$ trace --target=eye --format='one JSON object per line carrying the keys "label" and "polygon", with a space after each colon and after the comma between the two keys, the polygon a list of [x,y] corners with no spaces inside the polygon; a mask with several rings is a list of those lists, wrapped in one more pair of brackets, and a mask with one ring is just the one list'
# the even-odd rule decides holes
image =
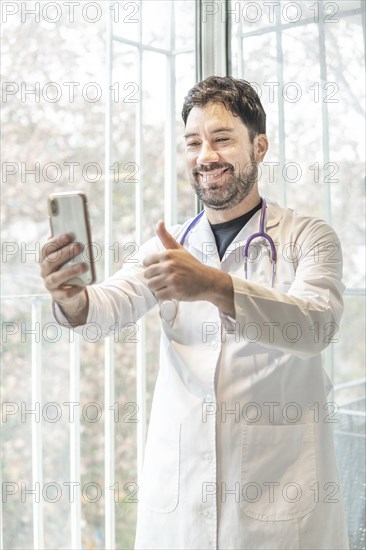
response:
{"label": "eye", "polygon": [[200,144],[197,142],[189,142],[188,144],[187,142],[187,147],[196,147]]}
{"label": "eye", "polygon": [[214,141],[219,142],[224,142],[229,140],[229,138],[218,138]]}

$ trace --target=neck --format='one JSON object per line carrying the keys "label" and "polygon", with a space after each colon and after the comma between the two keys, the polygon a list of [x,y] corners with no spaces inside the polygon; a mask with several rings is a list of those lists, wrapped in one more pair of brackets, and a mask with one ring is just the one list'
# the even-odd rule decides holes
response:
{"label": "neck", "polygon": [[218,210],[210,208],[206,206],[204,208],[208,219],[211,224],[216,224],[221,223],[232,220],[241,216],[245,214],[250,211],[258,205],[260,201],[260,197],[257,186],[256,184],[247,197],[240,203],[233,207],[229,209],[224,210]]}

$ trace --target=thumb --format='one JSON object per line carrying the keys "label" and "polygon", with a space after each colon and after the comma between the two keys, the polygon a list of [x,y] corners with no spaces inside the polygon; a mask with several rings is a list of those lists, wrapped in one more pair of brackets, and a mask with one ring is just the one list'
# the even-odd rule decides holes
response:
{"label": "thumb", "polygon": [[166,229],[164,221],[160,220],[157,225],[156,228],[156,233],[163,245],[166,249],[176,249],[181,248],[181,246]]}

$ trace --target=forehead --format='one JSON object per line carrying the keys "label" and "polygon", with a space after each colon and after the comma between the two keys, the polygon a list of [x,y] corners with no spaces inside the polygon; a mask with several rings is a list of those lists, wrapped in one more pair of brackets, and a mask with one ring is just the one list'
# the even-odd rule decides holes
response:
{"label": "forehead", "polygon": [[235,131],[248,133],[246,128],[239,116],[234,115],[221,103],[214,103],[212,104],[208,104],[202,107],[194,106],[188,116],[186,126],[186,133],[207,131],[208,132],[218,128],[229,128]]}

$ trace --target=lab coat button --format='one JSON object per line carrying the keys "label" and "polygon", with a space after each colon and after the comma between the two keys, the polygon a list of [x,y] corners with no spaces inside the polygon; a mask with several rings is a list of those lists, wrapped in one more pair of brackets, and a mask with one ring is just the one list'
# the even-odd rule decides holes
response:
{"label": "lab coat button", "polygon": [[212,517],[212,512],[209,510],[205,510],[204,513],[204,517],[208,518],[206,519],[211,519]]}
{"label": "lab coat button", "polygon": [[212,396],[209,394],[207,394],[204,399],[204,402],[209,403],[213,402],[212,401]]}
{"label": "lab coat button", "polygon": [[210,453],[205,453],[204,456],[204,460],[210,463],[211,461],[212,463],[212,454]]}
{"label": "lab coat button", "polygon": [[218,344],[217,341],[212,341],[210,345],[210,346],[212,350],[216,350],[218,348]]}

